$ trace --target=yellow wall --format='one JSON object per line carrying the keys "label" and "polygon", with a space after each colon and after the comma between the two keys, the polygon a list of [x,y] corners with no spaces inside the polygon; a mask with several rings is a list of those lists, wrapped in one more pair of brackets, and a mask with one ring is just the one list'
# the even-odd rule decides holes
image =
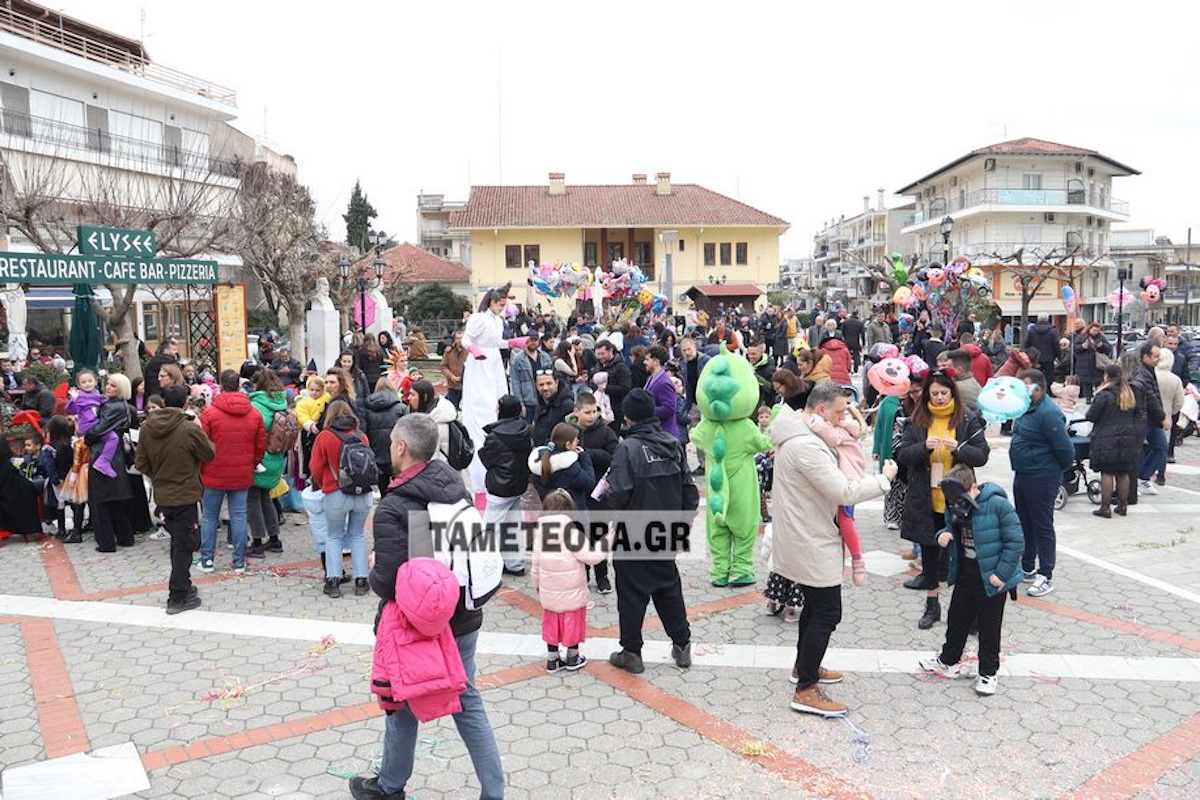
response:
{"label": "yellow wall", "polygon": [[[675,228],[684,244],[683,252],[675,245],[673,258],[674,303],[678,309],[678,296],[695,284],[708,285],[708,275],[725,275],[728,283],[751,283],[763,289],[779,280],[779,237],[785,230],[781,228],[681,228]],[[505,246],[539,244],[541,261],[583,262],[585,233],[588,241],[599,242],[598,229],[556,229],[476,229],[471,234],[472,264],[472,281],[478,293],[508,281],[514,282],[513,293],[519,302],[525,303],[526,269],[524,264],[518,269],[505,269]],[[725,242],[731,243],[731,261],[736,261],[736,242],[747,242],[748,265],[720,265],[720,245]],[[665,251],[658,239],[659,229],[653,229],[656,280],[647,284],[656,292],[660,292]],[[703,256],[705,243],[717,244],[716,266],[705,266]],[[609,241],[628,242],[627,229],[609,229]],[[647,241],[650,229],[635,229],[635,241]],[[570,307],[571,301],[560,299],[553,304],[561,313]],[[529,302],[547,304],[547,298],[534,294]]]}

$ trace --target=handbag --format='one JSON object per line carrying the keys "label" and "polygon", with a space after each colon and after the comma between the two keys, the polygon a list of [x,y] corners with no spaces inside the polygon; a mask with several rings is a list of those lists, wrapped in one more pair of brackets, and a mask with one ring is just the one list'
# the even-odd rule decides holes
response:
{"label": "handbag", "polygon": [[125,462],[126,472],[129,474],[142,475],[135,467],[137,434],[137,429],[124,431],[121,436],[121,441],[122,451]]}
{"label": "handbag", "polygon": [[1102,352],[1097,351],[1095,354],[1095,362],[1097,370],[1104,370],[1111,362],[1110,358]]}

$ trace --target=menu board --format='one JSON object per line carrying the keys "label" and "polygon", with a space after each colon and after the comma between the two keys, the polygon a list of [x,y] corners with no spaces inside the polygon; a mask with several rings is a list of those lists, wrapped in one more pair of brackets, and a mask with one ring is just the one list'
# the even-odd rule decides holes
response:
{"label": "menu board", "polygon": [[219,371],[230,370],[237,371],[248,358],[247,332],[248,328],[245,289],[244,284],[216,284],[215,289],[215,300],[217,335],[217,358]]}

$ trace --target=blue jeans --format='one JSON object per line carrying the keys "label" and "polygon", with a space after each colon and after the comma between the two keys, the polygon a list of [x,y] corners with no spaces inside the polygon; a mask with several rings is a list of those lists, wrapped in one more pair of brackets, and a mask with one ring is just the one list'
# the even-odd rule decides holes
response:
{"label": "blue jeans", "polygon": [[1160,426],[1148,425],[1146,435],[1146,444],[1143,451],[1139,476],[1140,480],[1151,480],[1155,474],[1165,469],[1168,450],[1168,444],[1167,433]]}
{"label": "blue jeans", "polygon": [[247,501],[248,489],[234,490],[207,489],[203,490],[202,503],[200,559],[204,561],[214,559],[220,511],[223,502],[228,501],[230,524],[230,533],[233,543],[233,567],[244,567],[247,541]]}
{"label": "blue jeans", "polygon": [[[497,800],[504,797],[504,775],[496,741],[481,696],[474,683],[476,671],[475,656],[478,631],[455,637],[468,680],[467,688],[460,696],[462,711],[452,716],[459,734],[470,755],[481,786],[481,800]],[[413,770],[419,722],[406,707],[388,715],[385,722],[384,746],[378,780],[380,788],[389,793],[396,793],[404,789]]]}
{"label": "blue jeans", "polygon": [[[483,516],[484,525],[497,525],[504,524],[507,530],[509,525],[519,525],[522,520],[522,496],[503,498],[488,493],[486,497],[486,504]],[[521,552],[502,552],[502,558],[505,566],[511,570],[525,569],[525,557],[523,549]]]}
{"label": "blue jeans", "polygon": [[317,554],[323,557],[325,550],[327,531],[324,509],[324,494],[319,488],[308,487],[301,494],[313,539],[314,548]]}
{"label": "blue jeans", "polygon": [[1022,568],[1027,572],[1032,572],[1036,564],[1037,572],[1049,580],[1053,578],[1053,573],[1056,561],[1056,534],[1054,526],[1054,503],[1061,481],[1053,476],[1039,475],[1028,475],[1016,473],[1013,480],[1013,503],[1024,533],[1025,546],[1022,558]]}
{"label": "blue jeans", "polygon": [[324,507],[326,527],[325,561],[327,578],[341,578],[343,573],[342,556],[343,545],[348,545],[351,553],[353,578],[367,578],[369,573],[365,535],[365,525],[371,506],[372,498],[371,494],[349,495],[338,490],[325,494]]}

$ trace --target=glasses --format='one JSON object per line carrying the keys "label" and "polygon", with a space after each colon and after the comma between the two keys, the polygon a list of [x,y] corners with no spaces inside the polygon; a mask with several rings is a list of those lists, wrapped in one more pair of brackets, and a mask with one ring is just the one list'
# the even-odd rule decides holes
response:
{"label": "glasses", "polygon": [[544,368],[535,370],[535,377],[540,376],[548,376],[553,377],[555,373],[553,369],[547,369]]}

